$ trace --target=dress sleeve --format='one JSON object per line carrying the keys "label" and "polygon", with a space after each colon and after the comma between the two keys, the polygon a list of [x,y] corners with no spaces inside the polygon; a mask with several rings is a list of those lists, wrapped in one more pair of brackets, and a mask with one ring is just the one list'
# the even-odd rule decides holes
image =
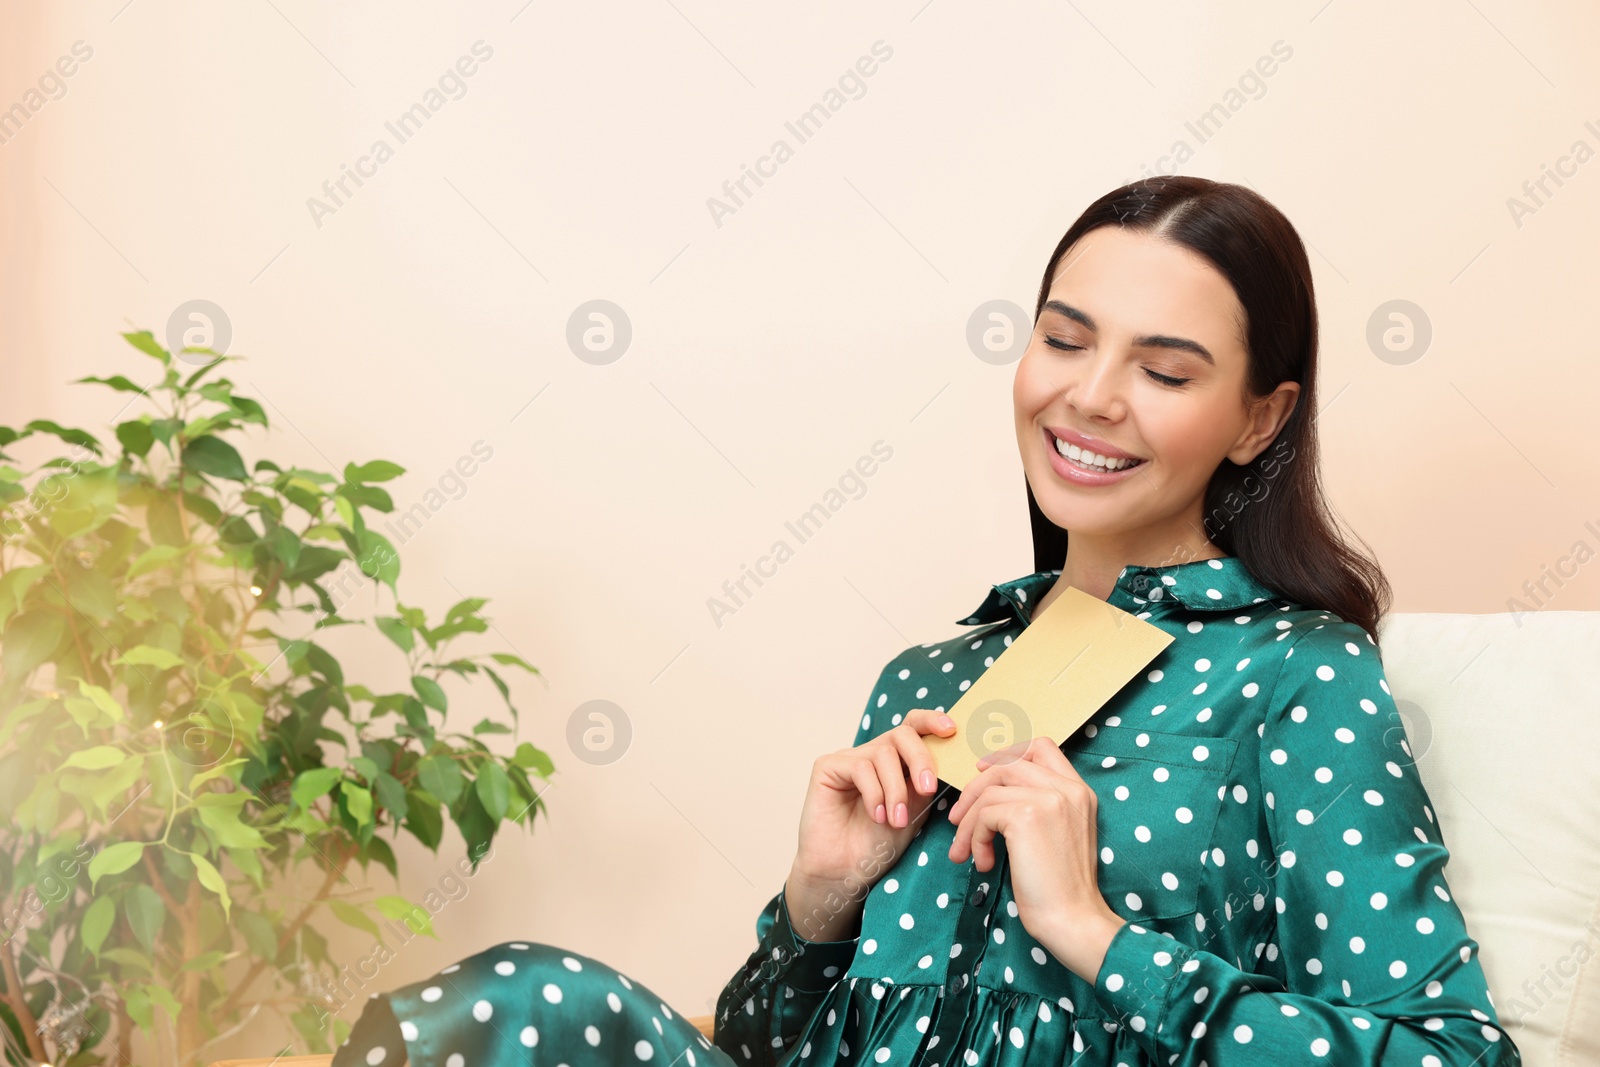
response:
{"label": "dress sleeve", "polygon": [[1522,1056],[1497,1019],[1477,950],[1443,875],[1449,856],[1385,679],[1378,647],[1361,627],[1332,617],[1292,639],[1260,727],[1260,779],[1273,860],[1263,868],[1271,886],[1277,926],[1266,944],[1242,955],[1248,960],[1281,961],[1270,975],[1243,970],[1221,956],[1129,922],[1115,933],[1095,982],[1096,994],[1156,1062],[1173,1067],[1207,1062],[1252,1067],[1304,1062],[1355,1065],[1517,1067]]}
{"label": "dress sleeve", "polygon": [[[758,1067],[773,1064],[789,1047],[852,961],[859,938],[823,942],[806,940],[797,933],[788,912],[784,891],[780,889],[759,915],[756,922],[757,946],[719,995],[716,1011],[713,1043],[740,1063]],[[869,740],[888,726],[888,713],[879,710],[884,701],[884,685],[900,657],[884,667],[855,732],[854,746]]]}

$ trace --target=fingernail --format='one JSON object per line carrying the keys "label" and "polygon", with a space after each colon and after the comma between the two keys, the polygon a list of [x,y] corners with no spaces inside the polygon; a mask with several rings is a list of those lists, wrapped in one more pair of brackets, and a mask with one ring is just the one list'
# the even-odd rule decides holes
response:
{"label": "fingernail", "polygon": [[921,776],[923,792],[932,792],[934,788],[933,775],[930,769],[924,769]]}
{"label": "fingernail", "polygon": [[937,725],[941,728],[947,728],[954,725],[953,720],[949,715],[941,715],[937,721]]}
{"label": "fingernail", "polygon": [[885,807],[883,804],[879,804],[876,809],[874,815],[874,820],[881,823],[885,821]]}
{"label": "fingernail", "polygon": [[896,821],[895,825],[902,827],[908,824],[908,813],[906,804],[900,802],[896,809]]}

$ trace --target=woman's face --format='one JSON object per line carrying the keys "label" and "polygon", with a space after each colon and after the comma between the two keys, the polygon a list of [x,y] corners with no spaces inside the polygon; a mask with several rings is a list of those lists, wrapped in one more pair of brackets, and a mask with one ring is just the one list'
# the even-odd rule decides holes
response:
{"label": "woman's face", "polygon": [[[1205,487],[1224,457],[1245,464],[1266,447],[1290,412],[1299,386],[1285,382],[1269,399],[1247,407],[1244,312],[1227,280],[1203,258],[1181,246],[1138,231],[1108,225],[1085,234],[1060,259],[1029,345],[1017,367],[1013,391],[1018,442],[1026,475],[1043,514],[1072,534],[1116,538],[1136,558],[1154,562],[1212,554],[1202,520]],[[1114,460],[1114,468],[1083,469],[1058,450],[1058,440]],[[1119,457],[1135,457],[1139,462],[1125,466]]]}

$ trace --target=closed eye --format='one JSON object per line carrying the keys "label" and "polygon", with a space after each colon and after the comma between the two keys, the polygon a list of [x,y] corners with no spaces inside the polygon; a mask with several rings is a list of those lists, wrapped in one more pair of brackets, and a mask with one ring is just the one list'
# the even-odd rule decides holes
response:
{"label": "closed eye", "polygon": [[[1147,375],[1159,383],[1174,387],[1180,387],[1193,379],[1179,378],[1161,374],[1145,368]],[[1065,351],[1082,351],[1082,347],[1060,341],[1047,335],[1044,339],[1045,343],[1051,347]]]}

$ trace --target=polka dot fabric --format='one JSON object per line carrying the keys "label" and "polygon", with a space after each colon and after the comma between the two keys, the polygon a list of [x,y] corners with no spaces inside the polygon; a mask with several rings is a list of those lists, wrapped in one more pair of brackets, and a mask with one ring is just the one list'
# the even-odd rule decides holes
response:
{"label": "polka dot fabric", "polygon": [[[1496,1018],[1477,953],[1443,875],[1448,853],[1385,680],[1378,648],[1358,626],[1280,598],[1231,557],[1166,566],[1124,568],[1108,601],[1171,633],[1175,640],[1061,748],[1098,796],[1099,885],[1110,908],[1125,919],[1093,984],[1070,972],[1031,937],[1018,919],[1003,836],[991,871],[947,859],[955,827],[930,816],[898,861],[869,889],[854,939],[810,942],[779,891],[756,919],[757,946],[720,994],[711,1044],[646,990],[597,962],[534,944],[535,966],[504,979],[493,968],[518,950],[500,945],[389,997],[393,1018],[374,1001],[334,1063],[353,1067],[402,1034],[415,1067],[509,1067],[513,1064],[694,1063],[831,1067],[852,1063],[944,1067],[1256,1065],[1291,1063],[1511,1066],[1522,1059]],[[948,709],[1017,636],[1060,573],[1050,570],[993,586],[958,637],[905,650],[884,667],[854,735],[858,745],[893,727],[914,707]],[[946,785],[935,799],[937,817],[960,795]],[[556,982],[566,999],[552,1005],[541,991]],[[536,1029],[537,1047],[518,1039]]]}
{"label": "polka dot fabric", "polygon": [[433,977],[370,999],[346,1042],[335,1053],[332,1067],[399,1067],[408,1060],[412,1067],[507,1067],[536,1064],[649,1064],[653,1067],[727,1067],[729,1059],[651,990],[592,958],[537,942],[503,942],[451,965]]}

